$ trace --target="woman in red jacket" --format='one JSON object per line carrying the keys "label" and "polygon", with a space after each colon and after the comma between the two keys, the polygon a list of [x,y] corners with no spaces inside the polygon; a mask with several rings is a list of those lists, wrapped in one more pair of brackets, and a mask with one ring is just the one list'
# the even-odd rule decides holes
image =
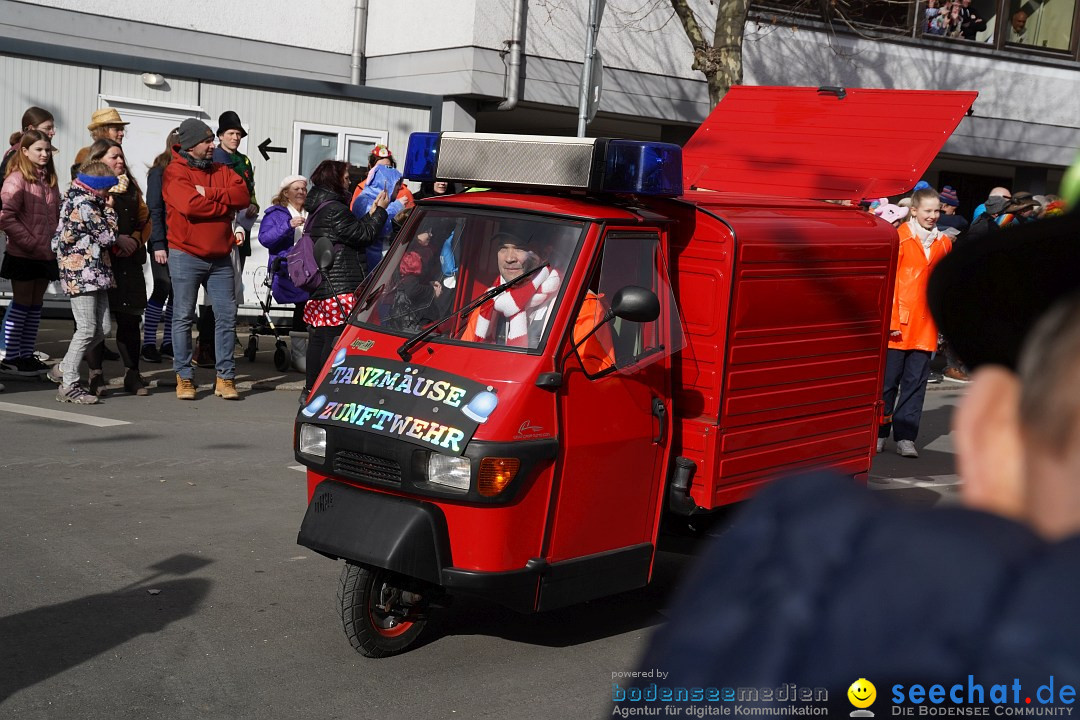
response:
{"label": "woman in red jacket", "polygon": [[5,318],[3,330],[6,347],[0,373],[18,377],[33,377],[47,373],[48,367],[34,356],[44,294],[49,283],[59,279],[59,271],[50,243],[58,225],[60,200],[49,135],[37,130],[31,130],[23,134],[18,150],[10,161],[0,195],[0,228],[7,236],[7,244],[0,272],[0,276],[12,282],[13,298]]}
{"label": "woman in red jacket", "polygon": [[952,248],[951,239],[936,228],[941,204],[938,192],[933,188],[923,188],[913,193],[911,218],[900,226],[899,258],[893,302],[883,395],[885,417],[880,426],[876,449],[883,452],[890,430],[897,444],[896,450],[902,457],[918,458],[914,442],[918,433],[930,360],[937,347],[937,330],[927,304],[926,289],[931,270]]}

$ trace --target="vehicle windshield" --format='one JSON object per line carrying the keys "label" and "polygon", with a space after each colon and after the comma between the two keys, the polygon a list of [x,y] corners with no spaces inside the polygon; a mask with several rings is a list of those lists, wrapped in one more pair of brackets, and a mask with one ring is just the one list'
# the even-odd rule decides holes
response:
{"label": "vehicle windshield", "polygon": [[[426,341],[451,340],[479,343],[494,348],[535,349],[541,347],[560,301],[568,269],[576,256],[584,234],[585,222],[484,210],[427,208],[419,207],[407,241],[393,246],[368,283],[351,321],[355,325],[376,327],[409,338],[446,317]],[[467,312],[461,312],[490,289],[528,274],[525,278]]]}

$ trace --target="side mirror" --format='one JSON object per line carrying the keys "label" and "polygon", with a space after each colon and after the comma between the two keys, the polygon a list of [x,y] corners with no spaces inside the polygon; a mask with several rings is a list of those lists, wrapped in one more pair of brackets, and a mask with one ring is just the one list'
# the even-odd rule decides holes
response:
{"label": "side mirror", "polygon": [[628,285],[616,292],[611,302],[611,313],[616,317],[629,321],[642,323],[651,322],[657,319],[660,313],[660,303],[656,294],[650,290],[639,286]]}
{"label": "side mirror", "polygon": [[314,257],[320,269],[324,272],[328,271],[333,264],[334,256],[333,242],[324,237],[314,243]]}

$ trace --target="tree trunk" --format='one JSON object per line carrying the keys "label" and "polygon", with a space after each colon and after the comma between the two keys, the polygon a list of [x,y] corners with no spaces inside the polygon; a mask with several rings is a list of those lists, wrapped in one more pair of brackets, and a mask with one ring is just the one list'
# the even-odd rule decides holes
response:
{"label": "tree trunk", "polygon": [[748,13],[749,0],[721,0],[718,4],[718,12],[713,41],[713,49],[715,56],[714,70],[708,78],[708,84],[711,102],[714,107],[726,93],[732,85],[741,84],[743,79],[743,57],[742,53],[744,30]]}
{"label": "tree trunk", "polygon": [[748,12],[749,0],[717,0],[718,12],[711,43],[707,39],[688,4],[688,0],[670,0],[671,6],[678,17],[692,46],[694,59],[691,67],[704,75],[707,82],[711,104],[715,106],[731,86],[743,82],[742,51],[743,35]]}

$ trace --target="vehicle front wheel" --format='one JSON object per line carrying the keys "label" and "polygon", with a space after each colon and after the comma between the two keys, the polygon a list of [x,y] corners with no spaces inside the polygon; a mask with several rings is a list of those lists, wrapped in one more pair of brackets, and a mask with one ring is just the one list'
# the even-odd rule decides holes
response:
{"label": "vehicle front wheel", "polygon": [[417,640],[426,623],[427,600],[421,593],[401,586],[408,583],[406,578],[382,569],[347,563],[343,569],[340,582],[340,596],[343,626],[350,643],[362,655],[374,658],[388,657],[405,651]]}

